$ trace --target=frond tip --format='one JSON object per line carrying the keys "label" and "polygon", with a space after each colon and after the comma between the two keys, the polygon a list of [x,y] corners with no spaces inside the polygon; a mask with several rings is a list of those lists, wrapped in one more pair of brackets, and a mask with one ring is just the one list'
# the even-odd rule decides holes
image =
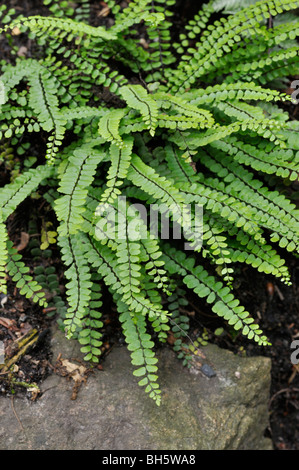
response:
{"label": "frond tip", "polygon": [[149,130],[150,135],[154,136],[157,123],[158,107],[156,102],[146,90],[140,85],[129,85],[121,88],[120,91],[123,99],[127,102],[128,106],[140,112],[143,118],[144,123]]}

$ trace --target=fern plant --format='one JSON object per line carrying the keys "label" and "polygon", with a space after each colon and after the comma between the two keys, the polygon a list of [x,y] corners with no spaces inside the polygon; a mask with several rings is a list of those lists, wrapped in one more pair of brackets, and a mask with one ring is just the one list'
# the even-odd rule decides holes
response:
{"label": "fern plant", "polygon": [[[299,2],[286,0],[259,1],[229,16],[225,11],[215,22],[213,2],[206,3],[178,36],[173,38],[172,20],[176,0],[133,0],[125,7],[109,0],[101,24],[91,23],[86,1],[76,11],[66,2],[45,2],[50,7],[48,16],[19,17],[14,10],[2,7],[3,24],[1,34],[16,53],[15,38],[28,35],[36,45],[29,57],[12,55],[13,61],[1,61],[0,91],[1,121],[0,133],[2,152],[8,147],[23,157],[23,165],[19,174],[0,189],[0,288],[4,293],[7,274],[13,277],[25,295],[45,306],[42,288],[27,272],[20,255],[14,252],[5,223],[23,201],[37,191],[53,209],[58,224],[53,229],[65,268],[67,307],[60,319],[68,338],[77,337],[87,361],[97,362],[101,353],[101,288],[106,285],[117,308],[138,382],[159,406],[161,399],[154,345],[155,337],[163,343],[172,328],[176,339],[175,349],[187,360],[183,350],[189,322],[180,311],[185,291],[191,290],[210,304],[212,311],[245,336],[263,346],[270,345],[262,329],[235,297],[233,289],[235,263],[247,263],[261,272],[273,275],[289,286],[291,279],[280,248],[298,254],[298,209],[277,181],[287,184],[298,179],[299,157],[298,123],[290,120],[280,104],[292,99],[269,84],[298,70],[298,48],[293,45],[299,31],[298,19],[268,27],[268,19],[297,8]],[[161,225],[148,226],[145,216],[153,206],[184,234],[184,242],[160,235]],[[34,135],[44,148],[44,153],[36,152]],[[35,163],[25,166],[32,154],[36,156]],[[196,208],[202,208],[199,226]]]}

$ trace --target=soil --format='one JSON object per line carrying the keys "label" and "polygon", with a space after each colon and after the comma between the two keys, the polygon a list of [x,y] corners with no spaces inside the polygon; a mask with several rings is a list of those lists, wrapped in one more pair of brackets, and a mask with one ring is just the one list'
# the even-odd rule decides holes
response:
{"label": "soil", "polygon": [[[286,286],[270,276],[266,276],[248,267],[240,266],[237,270],[237,280],[234,285],[236,295],[257,321],[272,344],[268,347],[259,347],[226,328],[220,336],[215,334],[215,330],[223,325],[203,301],[194,303],[194,299],[190,295],[188,308],[192,319],[191,337],[206,331],[208,335],[208,340],[241,355],[262,355],[272,358],[271,389],[269,404],[269,427],[264,434],[272,439],[274,450],[299,450],[299,367],[291,362],[292,342],[299,338],[299,267],[294,257],[288,256],[287,261],[292,280],[292,286]],[[25,352],[14,365],[10,373],[0,374],[0,393],[10,396],[17,393],[22,394],[31,399],[38,399],[38,388],[43,381],[52,371],[50,364],[51,357],[50,338],[51,325],[56,321],[56,306],[50,306],[50,310],[46,310],[21,296],[13,283],[9,283],[7,296],[0,297],[0,341],[4,343],[6,348],[31,330],[36,329],[38,339]],[[32,257],[32,247],[28,241],[21,247],[22,235],[29,232],[29,228],[20,210],[10,221],[10,236],[33,271],[36,266],[54,267],[57,275],[59,295],[64,296],[63,273],[58,252],[53,248],[48,258]],[[115,310],[109,304],[105,310],[111,312],[104,317],[104,329],[103,360],[114,343],[124,341]],[[23,9],[26,15],[39,13],[40,2],[25,1],[19,9]],[[194,3],[186,1],[182,14],[187,18],[191,17]],[[41,214],[44,209],[40,205],[39,200],[33,200],[29,209]],[[7,181],[7,176],[0,167],[0,175],[1,185]],[[55,300],[55,295],[50,290],[48,294],[50,302]],[[290,108],[290,116],[295,116],[295,110]],[[13,6],[19,3],[12,0],[8,3]],[[6,55],[5,47],[1,51],[2,56]],[[34,239],[35,235],[31,233],[29,239]],[[33,386],[28,388],[25,384]]]}

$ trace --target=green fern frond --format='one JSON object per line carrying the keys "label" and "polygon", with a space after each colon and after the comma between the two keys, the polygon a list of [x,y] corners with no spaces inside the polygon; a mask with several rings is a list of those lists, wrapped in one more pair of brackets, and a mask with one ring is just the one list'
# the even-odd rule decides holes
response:
{"label": "green fern frond", "polygon": [[188,262],[185,253],[178,251],[172,247],[167,246],[167,256],[164,252],[163,256],[166,268],[170,273],[179,273],[187,287],[193,290],[200,298],[206,298],[208,303],[213,303],[212,310],[225,320],[237,330],[242,330],[243,335],[248,336],[249,339],[254,339],[258,344],[269,345],[267,338],[263,335],[261,330],[251,317],[244,307],[239,305],[239,301],[234,296],[229,287],[223,285],[222,282],[217,282],[215,277],[209,275],[200,264],[194,268],[192,263]]}
{"label": "green fern frond", "polygon": [[189,365],[192,357],[186,346],[186,341],[190,338],[188,334],[190,327],[190,317],[186,313],[184,308],[188,306],[188,302],[185,297],[186,295],[186,290],[181,286],[176,286],[171,295],[167,298],[168,308],[171,312],[171,316],[170,321],[172,326],[171,330],[175,339],[173,346],[173,350],[177,352],[178,358],[183,360],[183,365]]}
{"label": "green fern frond", "polygon": [[85,256],[91,266],[97,269],[106,285],[116,294],[121,296],[121,300],[126,304],[130,311],[143,314],[153,321],[157,318],[161,318],[164,322],[167,321],[167,313],[158,305],[152,304],[149,299],[144,297],[141,293],[135,292],[132,289],[129,296],[126,292],[124,293],[121,280],[122,276],[117,259],[113,251],[108,246],[101,243],[95,238],[88,236],[83,237],[81,233],[81,239],[82,243],[81,248],[85,251]]}
{"label": "green fern frond", "polygon": [[180,97],[174,96],[164,93],[155,93],[154,98],[159,102],[160,102],[162,107],[168,107],[172,106],[176,111],[182,114],[186,117],[190,119],[191,122],[198,123],[198,128],[212,127],[215,121],[212,114],[208,110],[198,108]]}
{"label": "green fern frond", "polygon": [[242,244],[232,240],[229,247],[230,256],[233,263],[246,263],[259,271],[268,275],[270,274],[280,279],[284,283],[289,286],[291,285],[291,279],[288,268],[284,265],[285,262],[276,251],[272,249],[270,245],[261,245],[255,244],[251,241],[244,247]]}
{"label": "green fern frond", "polygon": [[[129,169],[127,177],[132,181],[134,185],[140,187],[157,201],[157,209],[163,217],[171,217],[173,221],[177,222],[184,232],[185,237],[192,245],[194,250],[201,250],[202,242],[201,232],[197,233],[189,229],[191,225],[190,214],[186,209],[184,205],[186,202],[184,196],[170,181],[156,173],[153,169],[143,163],[140,158],[133,154],[131,165]],[[195,201],[200,204],[200,201]]]}
{"label": "green fern frond", "polygon": [[3,81],[6,95],[6,102],[9,98],[12,90],[21,80],[27,78],[29,87],[28,100],[28,106],[33,112],[34,119],[31,125],[33,130],[40,131],[39,127],[52,134],[48,137],[46,157],[50,163],[53,163],[55,157],[62,142],[65,132],[65,122],[61,116],[59,109],[59,104],[56,92],[56,84],[54,79],[36,60],[28,59],[28,61],[19,61],[15,67],[11,67],[2,75],[1,80]]}
{"label": "green fern frond", "polygon": [[98,129],[100,136],[109,142],[116,143],[114,144],[118,145],[121,149],[124,145],[121,137],[119,133],[119,127],[121,119],[125,116],[125,111],[122,109],[116,109],[105,115],[100,120]]}
{"label": "green fern frond", "polygon": [[187,23],[185,27],[185,31],[179,35],[179,42],[175,42],[173,45],[177,52],[183,58],[181,59],[187,58],[187,53],[193,53],[197,50],[193,47],[195,39],[197,41],[194,46],[198,47],[198,41],[201,35],[204,31],[212,15],[215,12],[214,3],[211,1],[203,4],[197,14]]}
{"label": "green fern frond", "polygon": [[133,242],[128,239],[127,230],[127,223],[124,234],[120,233],[118,234],[119,238],[117,245],[116,258],[117,256],[118,271],[120,279],[122,286],[123,294],[123,298],[126,300],[128,297],[130,303],[134,295],[140,293],[140,248],[139,243],[135,241]]}
{"label": "green fern frond", "polygon": [[3,220],[6,220],[8,216],[14,212],[14,211],[19,205],[22,202],[45,180],[50,177],[53,172],[52,168],[48,166],[42,166],[42,165],[34,169],[31,169],[19,176],[11,183],[9,183],[2,188],[0,188],[0,196]]}
{"label": "green fern frond", "polygon": [[261,22],[268,18],[270,14],[274,17],[281,13],[298,7],[298,2],[289,2],[286,0],[272,0],[270,11],[267,2],[261,1],[249,6],[233,15],[226,18],[221,18],[219,22],[204,31],[190,60],[190,57],[183,58],[179,65],[177,70],[169,71],[168,79],[171,84],[171,91],[184,91],[198,79],[202,77],[221,64],[221,58],[237,43],[242,42],[242,36],[254,36],[258,33],[258,29]]}
{"label": "green fern frond", "polygon": [[[294,15],[271,23],[272,19],[299,6],[299,2],[286,0],[255,0],[242,9],[239,0],[228,0],[223,11],[218,10],[224,2],[212,0],[201,6],[199,12],[184,25],[175,25],[175,0],[135,0],[125,3],[107,0],[108,27],[91,26],[89,2],[80,0],[76,8],[66,2],[43,0],[52,16],[24,18],[12,9],[0,6],[1,30],[16,60],[2,59],[0,82],[1,146],[0,157],[10,180],[0,190],[0,291],[6,293],[6,278],[10,276],[25,296],[45,306],[44,277],[33,278],[9,239],[5,223],[27,197],[42,198],[56,221],[57,243],[65,269],[66,303],[59,313],[59,321],[69,337],[77,338],[86,360],[97,363],[102,352],[102,288],[106,287],[115,303],[139,384],[160,405],[161,395],[157,379],[157,361],[151,335],[164,344],[170,334],[175,337],[174,349],[187,365],[191,350],[184,347],[190,322],[185,308],[190,289],[211,306],[211,310],[244,336],[262,346],[270,344],[260,327],[234,296],[233,287],[237,263],[244,263],[262,273],[272,275],[289,286],[292,281],[282,251],[298,253],[299,211],[292,199],[292,183],[298,180],[299,162],[298,123],[290,119],[289,108],[297,102],[294,97],[278,90],[287,89],[286,78],[297,74],[299,56],[296,42],[299,32],[299,21]],[[26,57],[18,57],[19,41],[27,36],[34,45]],[[92,24],[101,23],[104,18],[96,18]],[[40,153],[40,144],[47,149]]]}
{"label": "green fern frond", "polygon": [[292,224],[289,228],[291,231],[294,227],[296,233],[298,229],[297,225],[293,223],[294,221],[299,222],[299,212],[295,205],[290,202],[284,195],[280,195],[277,191],[271,191],[259,180],[254,178],[253,173],[247,170],[236,162],[229,156],[222,153],[214,153],[213,158],[210,153],[200,153],[200,161],[204,164],[214,173],[221,176],[222,179],[229,184],[229,190],[231,194],[239,194],[243,199],[245,191],[248,191],[248,195],[247,200],[249,204],[253,204],[256,196],[256,206],[267,212],[269,216],[278,217],[281,222],[289,224],[292,220]]}
{"label": "green fern frond", "polygon": [[229,154],[239,163],[250,167],[255,170],[261,171],[267,174],[275,174],[280,177],[287,178],[294,181],[297,177],[297,170],[298,166],[296,161],[293,161],[294,157],[292,151],[286,150],[283,155],[277,147],[273,148],[270,152],[267,148],[262,150],[246,142],[240,140],[234,136],[225,137],[225,140],[220,139],[211,143],[212,146]]}
{"label": "green fern frond", "polygon": [[8,261],[6,267],[7,273],[12,279],[12,281],[16,283],[16,287],[20,290],[20,294],[43,307],[47,307],[47,302],[45,294],[41,286],[33,278],[29,273],[30,268],[26,266],[22,260],[22,255],[13,247],[13,243],[8,239],[7,244]]}
{"label": "green fern frond", "polygon": [[9,29],[18,28],[20,29],[24,27],[28,29],[37,35],[44,35],[44,34],[56,36],[60,38],[60,40],[64,38],[69,41],[76,37],[77,43],[79,43],[85,35],[94,38],[102,40],[114,40],[116,36],[102,27],[93,27],[84,23],[78,22],[68,18],[63,18],[35,16],[32,16],[27,18],[18,18],[14,20],[8,25],[0,29],[0,33],[5,32]]}
{"label": "green fern frond", "polygon": [[234,81],[234,83],[226,83],[218,84],[202,89],[195,89],[186,93],[185,96],[191,100],[192,105],[202,105],[222,101],[233,100],[254,101],[291,101],[291,97],[276,90],[268,89],[252,82],[248,82]]}
{"label": "green fern frond", "polygon": [[113,33],[118,34],[123,31],[127,29],[134,24],[139,23],[143,21],[150,25],[156,25],[164,20],[164,15],[160,13],[151,12],[148,7],[152,5],[152,0],[133,0],[118,16],[111,30]]}
{"label": "green fern frond", "polygon": [[141,243],[145,253],[145,268],[148,272],[149,275],[156,285],[158,289],[162,289],[165,294],[170,295],[170,289],[169,280],[166,274],[167,274],[164,268],[164,263],[161,258],[162,256],[162,251],[160,251],[160,247],[156,239],[152,239],[149,235],[148,237],[141,240]]}
{"label": "green fern frond", "polygon": [[132,365],[136,366],[133,375],[139,378],[138,385],[145,387],[145,391],[156,403],[159,407],[161,400],[161,392],[157,381],[158,379],[157,373],[158,369],[157,364],[158,361],[154,354],[153,349],[154,344],[150,336],[147,332],[145,320],[144,316],[140,314],[136,314],[132,317],[131,313],[127,310],[126,305],[118,301],[117,303],[120,314],[120,320],[123,326],[123,330],[129,350],[131,354],[131,359]]}
{"label": "green fern frond", "polygon": [[68,268],[65,272],[65,276],[68,281],[66,285],[66,292],[68,303],[68,307],[65,319],[64,320],[64,326],[67,338],[71,338],[76,335],[82,328],[82,324],[88,313],[88,308],[91,297],[91,288],[92,286],[90,270],[86,259],[82,253],[81,244],[82,243],[80,235],[66,236],[59,236],[57,240],[62,252],[62,258],[65,264]]}
{"label": "green fern frond", "polygon": [[155,100],[151,97],[143,87],[139,85],[130,85],[122,87],[120,91],[124,99],[131,108],[135,109],[140,112],[147,127],[149,129],[150,135],[154,136],[155,132],[158,110],[157,104]]}
{"label": "green fern frond", "polygon": [[100,204],[108,203],[112,203],[116,197],[122,194],[119,188],[123,183],[123,182],[126,177],[127,173],[130,163],[132,153],[133,143],[133,138],[125,136],[123,140],[123,146],[121,150],[116,144],[111,144],[110,149],[111,166],[110,167],[107,176],[107,188],[103,193],[101,197]]}
{"label": "green fern frond", "polygon": [[84,328],[80,329],[78,337],[78,340],[82,347],[80,348],[81,352],[85,354],[84,360],[94,363],[99,363],[99,357],[102,352],[100,348],[103,344],[101,339],[102,335],[101,330],[103,326],[103,322],[101,320],[102,314],[99,309],[102,307],[102,296],[100,280],[101,280],[100,276],[96,273],[91,273],[91,279],[92,283],[89,306],[83,320]]}
{"label": "green fern frond", "polygon": [[67,166],[62,174],[58,191],[64,195],[55,202],[55,209],[58,220],[61,221],[59,232],[62,236],[66,236],[77,233],[80,229],[83,222],[82,214],[85,209],[84,207],[89,187],[93,181],[97,167],[104,156],[104,155],[94,150],[88,145],[83,145],[81,148],[77,148],[67,162]]}

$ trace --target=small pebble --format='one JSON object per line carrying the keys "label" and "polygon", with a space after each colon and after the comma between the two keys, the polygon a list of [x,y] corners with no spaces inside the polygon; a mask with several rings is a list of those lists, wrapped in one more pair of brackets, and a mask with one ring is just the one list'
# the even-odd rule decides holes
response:
{"label": "small pebble", "polygon": [[5,303],[6,303],[8,299],[7,295],[4,294],[0,294],[0,300],[1,308],[3,308]]}
{"label": "small pebble", "polygon": [[216,374],[214,370],[207,364],[203,364],[203,365],[200,369],[201,372],[205,375],[210,378],[216,376]]}

